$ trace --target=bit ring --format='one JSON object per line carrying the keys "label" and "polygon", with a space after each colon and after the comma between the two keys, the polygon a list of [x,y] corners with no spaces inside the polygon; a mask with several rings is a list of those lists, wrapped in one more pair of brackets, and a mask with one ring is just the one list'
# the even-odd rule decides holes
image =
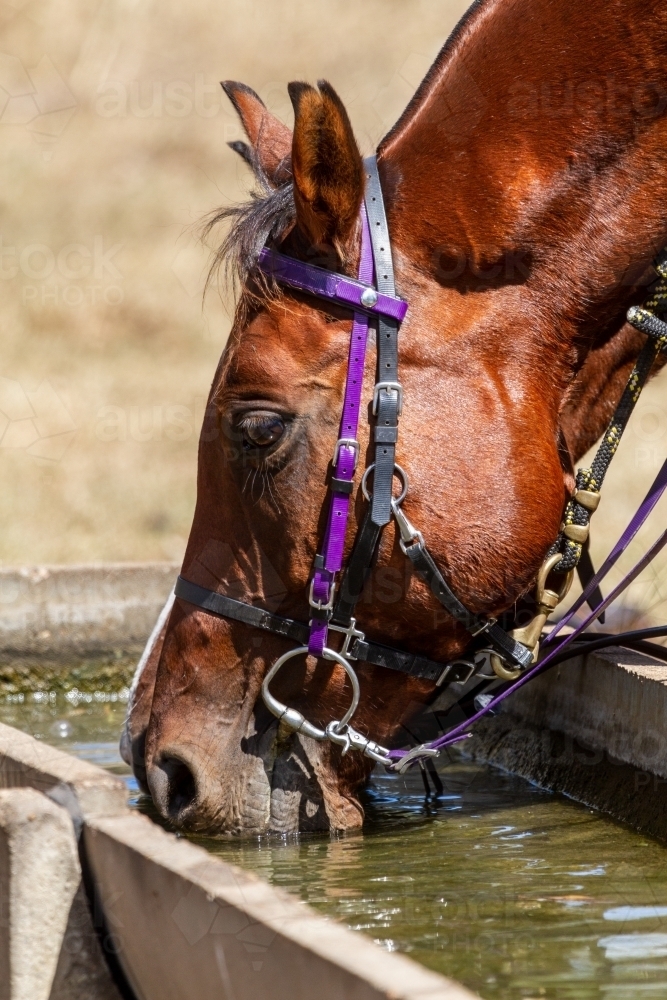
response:
{"label": "bit ring", "polygon": [[[309,651],[307,646],[302,646],[287,652],[278,658],[272,666],[263,681],[261,691],[263,700],[267,708],[282,722],[289,728],[296,732],[300,732],[314,739],[322,741],[329,738],[326,731],[308,722],[300,712],[285,705],[276,699],[269,690],[269,685],[271,681],[286,662],[295,657],[303,654],[308,655]],[[348,661],[338,652],[329,648],[325,647],[322,654],[323,658],[335,662],[344,668],[352,686],[352,701],[349,708],[338,724],[341,728],[349,722],[358,706],[360,698],[360,691],[359,682],[354,670]]]}

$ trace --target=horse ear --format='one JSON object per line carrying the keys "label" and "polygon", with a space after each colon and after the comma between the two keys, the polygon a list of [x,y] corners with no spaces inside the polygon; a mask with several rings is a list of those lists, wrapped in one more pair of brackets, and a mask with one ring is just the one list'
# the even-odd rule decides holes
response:
{"label": "horse ear", "polygon": [[292,141],[292,134],[289,128],[267,109],[260,97],[250,88],[243,84],[233,81],[224,81],[220,84],[237,112],[251,145],[241,142],[229,143],[230,147],[240,154],[255,170],[260,169],[272,186],[276,187],[291,179],[291,167],[290,160]]}
{"label": "horse ear", "polygon": [[341,257],[346,258],[345,249],[354,229],[359,213],[365,186],[363,163],[346,110],[337,94],[326,81],[319,81],[318,90],[305,83],[293,82],[287,87],[295,110],[295,123],[292,147],[292,166],[298,227],[312,246],[334,246]]}

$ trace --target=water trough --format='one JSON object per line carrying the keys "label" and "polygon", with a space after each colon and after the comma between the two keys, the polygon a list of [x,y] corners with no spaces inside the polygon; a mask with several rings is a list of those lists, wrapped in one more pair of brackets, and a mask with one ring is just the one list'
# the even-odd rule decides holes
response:
{"label": "water trough", "polygon": [[317,915],[288,895],[168,832],[126,808],[126,784],[101,769],[70,756],[8,726],[0,725],[0,787],[10,790],[0,792],[0,878],[9,909],[0,927],[1,997],[8,1000],[120,1000],[133,995],[139,1000],[221,1000],[252,1000],[269,994],[282,1000],[311,1000],[315,987],[320,1000],[470,1000],[473,993],[399,955],[387,954],[363,937]]}
{"label": "water trough", "polygon": [[[313,982],[322,998],[461,998],[474,996],[467,989],[401,956],[383,951],[366,938],[316,914],[289,894],[165,831],[127,807],[127,787],[118,777],[0,724],[0,872],[9,909],[0,925],[0,964],[3,970],[0,1000],[120,1000],[133,995],[141,1000],[183,1000],[189,996],[250,1000],[268,993],[293,1000],[313,997]],[[613,649],[562,664],[515,695],[502,713],[478,726],[465,753],[579,800],[661,840],[667,840],[667,750],[664,721],[667,716],[667,667],[642,654]],[[84,568],[5,571],[0,577],[0,675],[6,698],[16,701],[56,684],[57,690],[80,694],[85,683],[106,684],[112,693],[127,683],[128,666],[150,631],[174,578],[174,566],[95,567],[91,586]],[[50,871],[60,873],[45,882],[43,870],[17,861],[40,853],[15,847],[30,842],[30,830],[50,831]],[[31,930],[31,897],[40,885],[41,917]],[[39,673],[48,645],[49,672]],[[42,981],[31,972],[38,954]],[[68,607],[67,593],[78,595]]]}

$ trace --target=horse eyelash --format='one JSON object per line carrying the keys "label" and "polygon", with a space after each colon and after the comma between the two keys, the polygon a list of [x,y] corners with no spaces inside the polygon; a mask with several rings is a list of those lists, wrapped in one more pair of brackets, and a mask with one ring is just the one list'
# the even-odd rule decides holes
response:
{"label": "horse eyelash", "polygon": [[248,414],[241,419],[237,425],[237,429],[241,430],[260,426],[266,419],[266,415],[256,415]]}

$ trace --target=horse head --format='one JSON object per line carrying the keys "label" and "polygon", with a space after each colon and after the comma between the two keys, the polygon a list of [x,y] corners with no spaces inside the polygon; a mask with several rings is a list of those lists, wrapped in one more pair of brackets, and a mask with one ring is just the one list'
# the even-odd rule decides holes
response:
{"label": "horse head", "polygon": [[[627,307],[639,299],[654,251],[667,242],[665,93],[659,75],[667,47],[667,16],[655,2],[595,0],[588,4],[541,0],[488,0],[476,4],[445,47],[403,116],[378,148],[378,159],[399,294],[410,306],[398,338],[404,401],[396,457],[411,481],[403,510],[427,535],[429,548],[455,594],[476,615],[501,616],[529,590],[557,533],[576,461],[600,435],[643,339],[624,322]],[[261,280],[255,262],[266,241],[292,257],[354,277],[358,263],[365,168],[347,113],[332,86],[289,85],[295,118],[293,134],[243,84],[225,83],[249,139],[233,145],[254,170],[261,192],[233,215],[221,256],[242,281],[234,327],[214,378],[200,440],[196,508],[182,572],[192,583],[299,621],[308,621],[308,583],[324,527],[331,456],[338,434],[352,319],[349,309]],[[189,830],[246,832],[349,829],[363,823],[358,790],[369,775],[372,761],[280,726],[259,696],[269,666],[295,643],[212,615],[177,598],[133,693],[124,750],[164,817]],[[386,527],[357,612],[365,636],[445,663],[465,651],[471,637],[408,567],[393,522]],[[401,728],[434,695],[434,683],[367,664],[359,668],[360,700],[354,727],[381,742],[402,741]],[[349,702],[349,680],[336,663],[302,658],[274,681],[281,699],[321,726],[341,717]],[[374,461],[371,407],[360,419],[360,470]],[[357,476],[346,551],[366,508]],[[366,364],[362,399],[371,401],[376,373]],[[641,44],[627,45],[630,30],[640,32]]]}

